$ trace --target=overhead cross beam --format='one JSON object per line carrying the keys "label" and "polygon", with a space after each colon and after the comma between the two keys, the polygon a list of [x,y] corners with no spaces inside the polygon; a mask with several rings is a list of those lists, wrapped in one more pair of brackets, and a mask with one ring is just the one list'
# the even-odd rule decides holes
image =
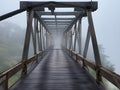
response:
{"label": "overhead cross beam", "polygon": [[66,29],[64,32],[66,32],[72,28],[72,27],[75,23],[75,21],[76,23],[78,19],[82,19],[81,18],[86,16],[86,12],[79,12],[79,13],[76,17],[70,24]]}
{"label": "overhead cross beam", "polygon": [[[69,15],[67,16],[71,15],[75,15],[75,16],[79,14],[79,12],[54,12],[55,15],[61,15],[59,16]],[[38,12],[40,16],[41,15],[54,15],[50,12],[46,12],[40,11],[42,12]]]}
{"label": "overhead cross beam", "polygon": [[36,11],[34,14],[37,19],[38,17],[38,19],[43,25],[48,32],[49,32],[49,30],[47,26],[43,20],[42,20],[40,16],[39,18],[39,15]]}
{"label": "overhead cross beam", "polygon": [[[57,20],[73,20],[75,18],[57,18]],[[55,18],[40,18],[43,20],[55,20]]]}
{"label": "overhead cross beam", "polygon": [[94,11],[98,8],[97,5],[98,7],[97,2],[94,1],[94,2],[89,1],[91,2],[52,2],[54,1],[46,2],[36,2],[38,1],[34,2],[26,1],[21,1],[20,3],[20,7],[21,9],[25,8],[29,8],[42,7],[40,8],[45,7],[49,7],[53,6],[51,7],[62,8],[60,7],[65,8],[72,7],[76,8],[80,8],[86,10],[87,9],[91,9],[91,11]]}

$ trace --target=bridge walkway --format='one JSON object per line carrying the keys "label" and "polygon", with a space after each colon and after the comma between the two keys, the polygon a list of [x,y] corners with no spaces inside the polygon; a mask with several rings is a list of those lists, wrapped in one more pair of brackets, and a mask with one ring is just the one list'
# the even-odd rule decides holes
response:
{"label": "bridge walkway", "polygon": [[96,83],[91,77],[88,73],[88,72],[83,69],[80,65],[79,63],[74,60],[62,50],[58,49],[50,50],[47,54],[42,60],[36,67],[33,71],[21,80],[9,90],[100,90],[100,89]]}

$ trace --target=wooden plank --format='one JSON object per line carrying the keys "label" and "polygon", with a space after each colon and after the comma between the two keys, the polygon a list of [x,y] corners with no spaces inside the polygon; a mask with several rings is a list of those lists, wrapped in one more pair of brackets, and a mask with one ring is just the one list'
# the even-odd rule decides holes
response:
{"label": "wooden plank", "polygon": [[117,74],[103,67],[101,67],[100,70],[100,74],[109,81],[117,87],[120,88],[120,75]]}
{"label": "wooden plank", "polygon": [[20,83],[17,84],[9,90],[102,90],[97,87],[99,87],[96,83],[87,73],[77,62],[73,60],[65,53],[61,50],[51,50],[48,53],[39,64],[26,78],[22,79]]}

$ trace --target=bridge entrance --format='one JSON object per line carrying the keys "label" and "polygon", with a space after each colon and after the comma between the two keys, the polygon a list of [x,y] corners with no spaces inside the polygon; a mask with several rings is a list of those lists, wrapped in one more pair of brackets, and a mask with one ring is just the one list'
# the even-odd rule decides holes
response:
{"label": "bridge entrance", "polygon": [[[119,88],[120,88],[120,76],[114,73],[107,69],[102,66],[99,52],[98,47],[95,31],[92,16],[92,12],[96,11],[98,7],[98,3],[96,2],[37,2],[21,1],[20,4],[20,9],[14,11],[9,13],[2,16],[0,16],[0,21],[25,11],[27,12],[27,23],[26,32],[23,50],[22,58],[21,62],[16,65],[10,69],[0,74],[0,90],[9,90],[7,89],[14,90],[29,90],[27,89],[36,90],[104,90],[103,88],[104,86],[102,81],[102,77],[106,78],[109,81]],[[88,28],[86,37],[85,44],[86,45],[82,46],[82,30],[81,26],[83,17],[87,18],[88,20]],[[10,88],[8,84],[10,78],[20,70],[22,71],[21,74],[20,80],[12,86]],[[95,62],[91,62],[86,56],[87,56],[88,49],[90,40],[91,40],[94,54]],[[33,44],[34,54],[31,58],[28,58],[29,49],[30,43],[30,38],[32,37]],[[87,71],[88,71],[93,69],[94,73],[94,79],[90,75]],[[34,66],[37,66],[30,69],[28,68],[31,63],[34,63]],[[70,8],[71,11],[68,10]]]}

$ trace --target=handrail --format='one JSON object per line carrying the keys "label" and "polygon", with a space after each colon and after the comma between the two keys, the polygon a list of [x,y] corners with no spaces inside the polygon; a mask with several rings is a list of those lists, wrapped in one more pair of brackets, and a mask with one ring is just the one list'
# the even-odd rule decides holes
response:
{"label": "handrail", "polygon": [[[105,78],[106,79],[117,87],[120,88],[120,75],[117,74],[111,71],[106,68],[101,66],[99,72],[99,74]],[[95,63],[90,62],[87,58],[85,58],[81,55],[75,52],[75,51],[70,50],[66,49],[71,52],[72,55],[75,55],[77,60],[85,61],[84,62],[84,63],[87,67],[88,66],[94,70],[97,71],[98,68],[97,67],[95,64]]]}
{"label": "handrail", "polygon": [[[22,61],[11,68],[6,71],[4,71],[4,72],[0,74],[0,84],[7,80],[8,82],[8,79],[21,70],[24,66],[26,63],[28,65],[30,63],[36,61],[38,56],[42,56],[42,55],[44,51],[42,51],[37,54],[31,57],[27,60]],[[6,82],[7,84],[9,83],[7,82]],[[6,87],[5,86],[5,88],[6,88]]]}

